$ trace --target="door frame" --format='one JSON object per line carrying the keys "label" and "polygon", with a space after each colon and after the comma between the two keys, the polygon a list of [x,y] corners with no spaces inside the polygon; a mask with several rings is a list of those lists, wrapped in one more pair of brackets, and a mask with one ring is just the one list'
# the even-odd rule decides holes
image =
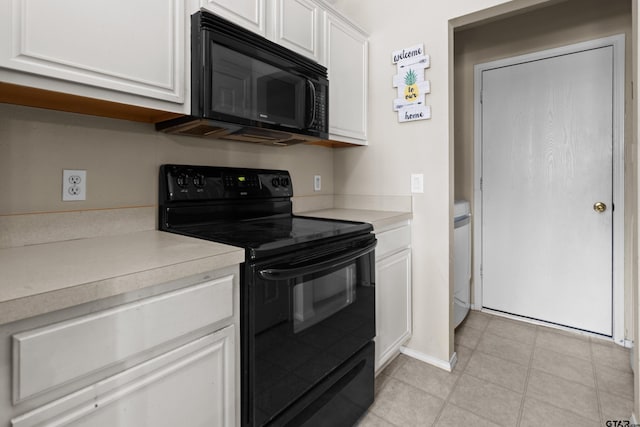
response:
{"label": "door frame", "polygon": [[473,238],[474,236],[473,279],[474,296],[471,307],[478,310],[482,310],[482,166],[482,73],[487,70],[502,67],[609,46],[613,46],[613,145],[612,149],[613,169],[613,203],[615,207],[613,213],[612,295],[613,339],[618,344],[625,345],[624,326],[624,275],[625,271],[624,258],[625,239],[624,230],[624,116],[625,101],[624,97],[625,75],[625,34],[611,36],[549,49],[475,65],[474,70],[474,194],[473,211],[474,217]]}

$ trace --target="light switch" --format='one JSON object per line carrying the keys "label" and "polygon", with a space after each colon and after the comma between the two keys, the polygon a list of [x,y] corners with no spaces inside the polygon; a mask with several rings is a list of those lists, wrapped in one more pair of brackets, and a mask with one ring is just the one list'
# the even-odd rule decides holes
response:
{"label": "light switch", "polygon": [[424,175],[422,174],[411,174],[411,192],[414,193],[424,193]]}

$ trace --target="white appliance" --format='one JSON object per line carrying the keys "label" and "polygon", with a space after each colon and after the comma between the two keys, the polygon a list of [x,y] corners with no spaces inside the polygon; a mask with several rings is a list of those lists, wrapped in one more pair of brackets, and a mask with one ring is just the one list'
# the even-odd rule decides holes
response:
{"label": "white appliance", "polygon": [[470,290],[471,268],[471,220],[470,205],[468,201],[464,200],[456,200],[454,204],[454,327],[458,326],[468,314],[470,307]]}

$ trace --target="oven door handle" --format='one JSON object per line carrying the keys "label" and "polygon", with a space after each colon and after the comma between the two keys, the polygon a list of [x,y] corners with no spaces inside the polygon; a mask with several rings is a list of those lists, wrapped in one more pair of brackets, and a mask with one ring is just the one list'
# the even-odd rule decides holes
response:
{"label": "oven door handle", "polygon": [[279,269],[271,268],[259,270],[258,273],[261,278],[268,280],[285,280],[294,278],[320,271],[333,269],[350,262],[360,257],[373,251],[378,241],[375,241],[362,248],[343,254],[322,262],[306,264],[298,267],[287,269]]}

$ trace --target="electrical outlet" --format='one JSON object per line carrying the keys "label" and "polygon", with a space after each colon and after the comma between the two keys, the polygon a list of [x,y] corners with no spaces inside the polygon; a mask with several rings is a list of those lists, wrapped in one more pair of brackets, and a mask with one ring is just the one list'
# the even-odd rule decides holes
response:
{"label": "electrical outlet", "polygon": [[321,176],[319,175],[315,175],[314,178],[314,191],[321,191]]}
{"label": "electrical outlet", "polygon": [[81,201],[86,200],[86,170],[67,170],[63,170],[62,187],[62,201]]}

